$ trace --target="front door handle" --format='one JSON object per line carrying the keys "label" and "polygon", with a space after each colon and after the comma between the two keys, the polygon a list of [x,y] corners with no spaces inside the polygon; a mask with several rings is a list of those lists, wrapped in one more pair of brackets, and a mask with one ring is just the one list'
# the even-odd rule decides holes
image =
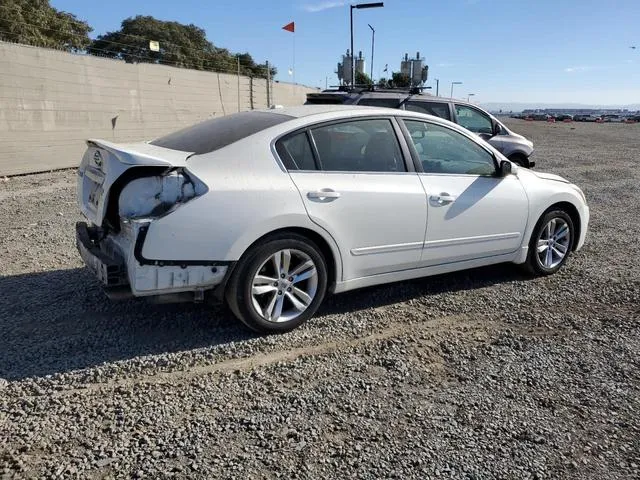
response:
{"label": "front door handle", "polygon": [[331,189],[324,189],[317,191],[311,191],[307,193],[307,197],[311,199],[325,200],[326,199],[335,199],[340,198],[341,194]]}
{"label": "front door handle", "polygon": [[451,203],[455,201],[457,197],[449,194],[445,192],[442,193],[438,195],[434,195],[430,196],[430,200],[434,203],[438,205],[446,205]]}

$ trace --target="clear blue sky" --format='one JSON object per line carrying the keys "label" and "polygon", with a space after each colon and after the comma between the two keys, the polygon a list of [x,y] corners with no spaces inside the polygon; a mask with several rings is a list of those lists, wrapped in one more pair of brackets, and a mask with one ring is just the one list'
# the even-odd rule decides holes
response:
{"label": "clear blue sky", "polygon": [[[435,77],[440,79],[440,93],[449,93],[450,81],[462,81],[464,85],[456,86],[455,95],[462,97],[475,92],[477,102],[572,102],[606,104],[640,103],[640,0],[384,0],[385,8],[354,11],[355,51],[362,50],[367,59],[367,72],[370,67],[371,34],[367,22],[376,28],[375,78],[386,64],[396,72],[404,52],[414,55],[418,50],[430,66],[430,85]],[[327,74],[331,85],[337,83],[336,64],[349,46],[349,3],[337,0],[153,0],[110,0],[102,3],[80,0],[52,0],[51,4],[57,8],[73,13],[93,26],[95,35],[118,29],[123,18],[140,14],[197,25],[205,29],[209,40],[234,52],[249,51],[257,62],[268,60],[278,68],[280,80],[291,80],[287,73],[293,62],[293,38],[295,34],[295,66],[297,83],[324,87]],[[290,21],[296,21],[296,33],[292,34],[280,28]]]}

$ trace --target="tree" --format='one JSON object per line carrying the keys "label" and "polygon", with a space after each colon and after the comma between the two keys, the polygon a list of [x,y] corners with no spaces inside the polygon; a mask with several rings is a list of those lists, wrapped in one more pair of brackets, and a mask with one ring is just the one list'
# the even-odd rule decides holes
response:
{"label": "tree", "polygon": [[[123,20],[120,30],[100,35],[91,45],[88,50],[92,54],[121,59],[130,63],[159,63],[194,69],[232,72],[236,72],[239,59],[241,74],[266,77],[266,65],[256,64],[249,53],[234,55],[226,49],[215,47],[206,37],[205,30],[192,24],[187,25],[176,22],[158,20],[150,16],[137,16]],[[159,51],[151,51],[149,41],[158,41]],[[276,70],[272,68],[271,75],[275,75]]]}
{"label": "tree", "polygon": [[371,79],[366,73],[362,73],[356,70],[355,75],[355,83],[358,85],[373,85],[373,81]]}
{"label": "tree", "polygon": [[379,79],[377,83],[377,86],[381,88],[387,88],[392,87],[392,81],[383,77]]}
{"label": "tree", "polygon": [[78,19],[75,15],[57,10],[49,5],[49,0],[0,0],[0,40],[74,51],[84,50],[91,42],[88,35],[93,29],[84,21]]}
{"label": "tree", "polygon": [[403,74],[399,72],[394,72],[392,75],[392,80],[393,86],[398,87],[410,87],[411,85],[411,81],[409,76],[405,74]]}

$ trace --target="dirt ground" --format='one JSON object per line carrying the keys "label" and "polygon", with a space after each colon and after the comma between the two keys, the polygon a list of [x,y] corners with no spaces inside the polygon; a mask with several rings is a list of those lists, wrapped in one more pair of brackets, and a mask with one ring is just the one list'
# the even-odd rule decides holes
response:
{"label": "dirt ground", "polygon": [[75,200],[75,172],[70,170],[0,180],[0,478],[347,478],[536,478],[615,479],[640,477],[640,187],[640,125],[507,121],[511,128],[535,141],[536,170],[560,174],[583,188],[592,212],[586,248],[571,257],[562,272],[548,278],[532,278],[509,264],[355,291],[329,298],[314,320],[286,335],[259,337],[244,330],[225,308],[196,305],[151,305],[142,300],[113,303],[105,297],[92,275],[84,269],[74,246],[74,222],[80,219]]}

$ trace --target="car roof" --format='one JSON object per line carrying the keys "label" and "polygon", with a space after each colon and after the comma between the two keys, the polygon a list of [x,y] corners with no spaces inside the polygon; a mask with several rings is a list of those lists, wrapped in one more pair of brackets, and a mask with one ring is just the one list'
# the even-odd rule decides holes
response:
{"label": "car roof", "polygon": [[436,123],[457,131],[472,138],[473,134],[466,129],[455,123],[440,117],[424,113],[385,107],[352,105],[337,105],[333,104],[306,105],[263,110],[254,110],[254,112],[276,112],[288,116],[290,120],[263,131],[270,134],[279,130],[284,131],[302,127],[313,123],[320,122],[354,118],[365,116],[396,116],[406,118],[410,117],[423,120],[428,120],[432,123]]}
{"label": "car roof", "polygon": [[304,105],[289,107],[281,107],[262,110],[256,110],[260,111],[280,114],[298,118],[306,117],[307,116],[332,112],[343,112],[355,109],[366,108],[375,108],[373,107],[368,107],[351,105],[333,104],[319,104],[315,105]]}
{"label": "car roof", "polygon": [[390,115],[413,116],[422,117],[427,116],[437,120],[443,120],[442,118],[421,113],[391,108],[373,106],[351,105],[331,104],[305,105],[289,107],[285,107],[274,109],[254,110],[254,112],[264,112],[275,113],[290,117],[293,119],[303,119],[314,116],[337,118],[341,117],[348,118],[350,112],[353,116],[370,115]]}

